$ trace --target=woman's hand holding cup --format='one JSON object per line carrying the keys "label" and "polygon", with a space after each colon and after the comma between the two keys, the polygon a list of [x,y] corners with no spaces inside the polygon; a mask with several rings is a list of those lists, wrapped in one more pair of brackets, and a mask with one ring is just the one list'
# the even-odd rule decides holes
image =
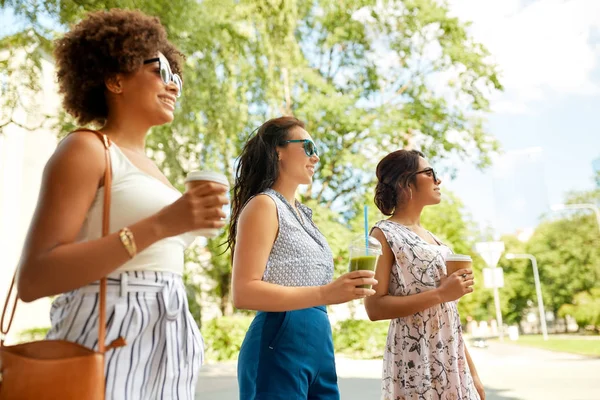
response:
{"label": "woman's hand holding cup", "polygon": [[326,285],[321,287],[322,292],[323,304],[338,304],[361,298],[367,297],[376,293],[373,289],[359,286],[366,285],[370,286],[375,285],[379,282],[374,278],[374,271],[366,270],[357,270],[344,274],[332,282]]}
{"label": "woman's hand holding cup", "polygon": [[457,300],[465,294],[473,292],[473,283],[474,285],[472,266],[472,261],[471,256],[459,254],[449,254],[445,261],[447,273],[446,277],[443,277],[439,288],[441,290],[442,298],[444,302]]}
{"label": "woman's hand holding cup", "polygon": [[186,185],[186,192],[177,201],[161,210],[158,215],[159,223],[162,228],[164,238],[174,236],[188,232],[195,231],[200,235],[208,237],[214,237],[225,225],[227,215],[223,209],[229,202],[227,195],[229,187],[226,185],[212,181],[205,180],[199,181],[193,185]]}
{"label": "woman's hand holding cup", "polygon": [[458,299],[465,295],[474,291],[473,287],[474,283],[473,273],[472,269],[465,268],[456,271],[446,277],[442,277],[440,285],[438,289],[440,292],[443,302],[453,301]]}

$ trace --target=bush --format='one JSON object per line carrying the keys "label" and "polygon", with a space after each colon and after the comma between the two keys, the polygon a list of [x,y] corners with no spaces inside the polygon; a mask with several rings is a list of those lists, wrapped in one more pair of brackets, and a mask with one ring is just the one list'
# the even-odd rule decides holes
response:
{"label": "bush", "polygon": [[218,361],[237,360],[242,342],[251,322],[254,317],[244,316],[234,316],[232,317],[221,317],[213,319],[203,324],[202,332],[205,342],[205,353],[207,361]]}
{"label": "bush", "polygon": [[559,310],[559,316],[564,317],[567,315],[571,315],[576,321],[580,328],[589,329],[600,333],[600,288],[593,288],[589,291],[578,292],[573,298],[573,304],[564,304]]}
{"label": "bush", "polygon": [[48,327],[38,327],[36,328],[32,328],[21,331],[17,334],[17,340],[20,342],[26,342],[44,340],[50,328]]}
{"label": "bush", "polygon": [[351,357],[365,359],[374,359],[381,358],[384,352],[386,343],[389,321],[378,321],[374,322],[366,320],[357,320],[349,319],[338,323],[333,328],[333,337],[334,347],[337,354],[343,354]]}

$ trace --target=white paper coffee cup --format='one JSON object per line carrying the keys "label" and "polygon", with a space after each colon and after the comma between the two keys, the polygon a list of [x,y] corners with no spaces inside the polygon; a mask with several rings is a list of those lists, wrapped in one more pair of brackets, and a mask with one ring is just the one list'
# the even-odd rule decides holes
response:
{"label": "white paper coffee cup", "polygon": [[[185,180],[185,185],[186,191],[196,186],[205,182],[214,182],[223,185],[229,190],[229,182],[226,176],[221,173],[213,171],[190,171]],[[192,234],[209,238],[217,237],[221,229],[210,229],[201,229],[191,232]]]}
{"label": "white paper coffee cup", "polygon": [[468,268],[472,268],[472,259],[469,255],[457,254],[449,254],[445,260],[447,272],[447,275],[450,275],[458,270]]}

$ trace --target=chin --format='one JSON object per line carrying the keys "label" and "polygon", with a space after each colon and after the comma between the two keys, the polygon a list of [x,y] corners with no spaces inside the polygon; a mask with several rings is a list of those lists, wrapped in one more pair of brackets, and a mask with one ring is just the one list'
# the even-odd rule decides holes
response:
{"label": "chin", "polygon": [[170,123],[174,120],[174,116],[173,113],[166,113],[163,111],[155,115],[153,123],[153,126],[157,126],[166,124]]}
{"label": "chin", "polygon": [[313,179],[312,176],[306,176],[299,179],[299,184],[304,185],[309,185],[313,183]]}

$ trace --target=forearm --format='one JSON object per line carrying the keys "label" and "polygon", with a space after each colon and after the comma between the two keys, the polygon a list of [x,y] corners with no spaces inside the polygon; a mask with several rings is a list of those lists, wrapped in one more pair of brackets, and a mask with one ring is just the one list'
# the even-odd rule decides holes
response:
{"label": "forearm", "polygon": [[[23,259],[19,268],[18,283],[18,290],[20,298],[25,301],[32,301],[39,298],[66,292],[81,287],[105,277],[130,259],[129,254],[120,239],[117,232],[95,240],[84,242],[59,245],[47,252],[37,256],[31,255]],[[165,237],[156,217],[150,217],[128,227],[134,235],[137,251],[139,252]]]}
{"label": "forearm", "polygon": [[472,376],[474,377],[478,377],[478,373],[473,362],[469,352],[467,348],[466,343],[464,346],[465,352],[465,356]]}
{"label": "forearm", "polygon": [[322,290],[323,286],[299,287],[292,287],[284,286],[258,280],[241,283],[234,283],[233,292],[233,296],[234,306],[239,309],[255,310],[260,311],[275,312],[288,311],[313,307],[315,306],[324,305]]}
{"label": "forearm", "polygon": [[406,317],[425,310],[443,302],[439,289],[434,289],[429,291],[407,296],[395,296],[391,295],[377,296],[373,296],[365,299],[365,307],[369,317],[373,321]]}

